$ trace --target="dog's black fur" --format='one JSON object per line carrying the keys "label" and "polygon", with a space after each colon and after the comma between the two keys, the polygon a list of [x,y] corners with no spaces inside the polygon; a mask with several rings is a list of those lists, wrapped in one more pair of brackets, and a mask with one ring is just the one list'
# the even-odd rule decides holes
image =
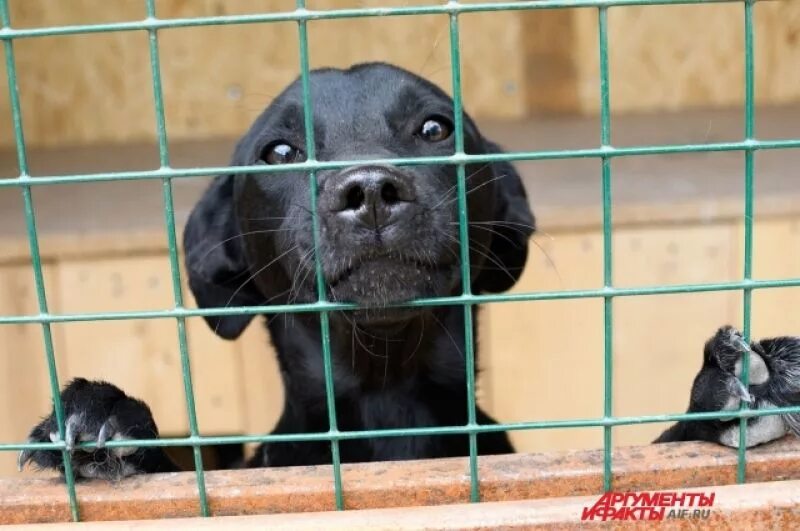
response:
{"label": "dog's black fur", "polygon": [[[459,306],[397,308],[396,304],[418,298],[456,295],[462,292],[458,231],[457,170],[453,165],[396,166],[356,162],[344,168],[317,172],[318,258],[328,300],[358,303],[362,309],[329,313],[333,380],[338,428],[343,431],[465,425],[468,419],[463,308]],[[290,166],[307,158],[300,82],[296,81],[272,102],[237,145],[231,165],[285,164],[286,172],[218,176],[192,212],[183,236],[190,285],[199,307],[247,306],[317,301],[310,182],[307,174]],[[316,159],[323,161],[348,161],[453,155],[455,151],[453,101],[435,85],[399,68],[377,63],[310,73]],[[502,292],[514,285],[525,266],[534,220],[520,177],[509,163],[466,165],[469,230],[470,287],[473,293]],[[278,358],[286,394],[283,412],[273,434],[320,433],[328,431],[320,315],[311,313],[269,315],[266,321]],[[158,434],[148,407],[109,384],[78,379],[63,391],[69,449],[82,440],[97,440],[101,447],[109,438],[151,438]],[[468,455],[467,435],[430,435],[341,440],[340,447],[343,462],[459,456]],[[134,448],[72,452],[77,476],[115,478],[135,473],[175,470],[177,466],[158,448]],[[329,442],[268,443],[260,447],[249,466],[309,465],[331,462]],[[464,152],[481,155],[501,151],[464,115]],[[229,315],[206,319],[215,333],[234,340],[247,327],[253,316]],[[478,435],[478,452],[484,455],[513,452],[505,432]],[[62,469],[61,452],[35,451],[20,454],[21,465],[30,460],[42,467]],[[35,427],[30,440],[47,441],[58,436],[53,415]],[[663,436],[665,441],[686,438],[689,434],[676,428]],[[477,408],[477,423],[490,424],[496,421]]]}
{"label": "dog's black fur", "polygon": [[[391,305],[417,298],[456,295],[462,292],[458,231],[457,170],[453,165],[392,166],[357,162],[345,168],[318,172],[319,257],[328,300],[358,303],[364,310],[330,313],[330,338],[338,428],[343,431],[463,425],[468,421],[463,307],[459,306],[398,308]],[[297,80],[272,102],[236,146],[232,166],[286,163],[286,173],[218,176],[193,211],[185,229],[184,243],[190,286],[200,308],[312,302],[317,300],[309,179],[305,171],[291,171],[291,163],[306,159],[301,85]],[[362,64],[346,70],[326,69],[310,73],[316,158],[324,162],[454,155],[453,102],[442,90],[409,72],[384,64]],[[525,266],[534,220],[521,180],[510,163],[466,165],[471,287],[472,293],[501,292],[515,284]],[[320,316],[313,313],[271,315],[265,320],[277,352],[285,390],[284,411],[273,433],[326,432],[329,428],[325,396]],[[70,437],[95,440],[105,424],[103,440],[114,435],[137,438],[158,434],[147,407],[108,384],[76,380],[63,392]],[[468,436],[448,435],[343,440],[339,445],[343,462],[468,455]],[[118,458],[127,466],[100,466],[98,462],[114,463],[114,452],[103,450],[100,457],[76,450],[78,475],[108,477],[176,468],[159,449],[141,449]],[[263,444],[249,466],[307,465],[331,462],[329,442]],[[499,147],[483,136],[470,118],[464,114],[464,152],[472,154],[499,153]],[[240,335],[253,316],[208,317],[208,323],[222,338],[233,339]],[[478,435],[478,449],[483,455],[514,451],[504,432]],[[21,456],[45,467],[60,467],[59,452],[35,452]],[[55,425],[52,417],[35,428],[30,438],[48,441]],[[478,407],[476,420],[483,425],[495,421]],[[134,433],[128,420],[135,417],[140,430]]]}

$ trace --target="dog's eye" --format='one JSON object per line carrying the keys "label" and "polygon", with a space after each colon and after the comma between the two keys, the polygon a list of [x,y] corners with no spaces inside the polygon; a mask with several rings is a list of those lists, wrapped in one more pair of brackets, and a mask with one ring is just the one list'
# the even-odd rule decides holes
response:
{"label": "dog's eye", "polygon": [[437,142],[445,140],[451,135],[452,129],[451,123],[445,118],[438,116],[427,118],[419,130],[418,135],[425,140],[431,142]]}
{"label": "dog's eye", "polygon": [[260,159],[267,164],[274,165],[288,164],[302,162],[304,158],[303,153],[298,149],[284,142],[274,142],[262,150]]}

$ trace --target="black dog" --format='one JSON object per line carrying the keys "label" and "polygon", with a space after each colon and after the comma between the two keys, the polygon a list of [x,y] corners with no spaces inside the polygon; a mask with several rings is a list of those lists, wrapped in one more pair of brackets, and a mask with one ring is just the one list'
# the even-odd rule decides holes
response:
{"label": "black dog", "polygon": [[[362,310],[330,313],[330,337],[338,428],[344,431],[462,425],[468,423],[463,310],[460,306],[401,308],[396,304],[418,298],[461,294],[455,166],[449,165],[388,166],[365,163],[318,173],[319,258],[328,300],[358,303]],[[238,143],[232,165],[286,165],[286,172],[217,177],[191,215],[183,237],[191,288],[200,307],[217,307],[312,302],[317,300],[309,177],[290,167],[307,158],[300,84],[295,82],[276,98]],[[343,161],[450,155],[454,153],[452,100],[438,88],[411,73],[383,64],[364,64],[346,70],[320,69],[310,74],[317,160]],[[517,281],[525,265],[534,219],[519,176],[509,163],[467,165],[467,174],[471,292],[504,292]],[[78,379],[63,391],[68,449],[80,441],[98,441],[99,450],[73,452],[76,474],[85,477],[119,478],[136,473],[177,469],[160,448],[102,448],[106,440],[155,438],[159,434],[148,407],[109,384]],[[316,313],[270,315],[266,320],[278,356],[285,389],[285,408],[273,434],[320,433],[328,430],[320,321]],[[459,456],[468,455],[468,436],[448,435],[343,440],[339,448],[344,462]],[[330,463],[330,443],[318,442],[262,444],[249,466],[279,466]],[[724,424],[698,423],[691,429],[681,424],[665,432],[661,440],[720,439]],[[699,377],[692,410],[726,404],[727,390]],[[464,116],[464,148],[470,154],[497,153],[500,148],[481,135],[470,118]],[[251,315],[207,318],[209,325],[223,338],[236,339],[250,322]],[[513,449],[505,433],[479,434],[479,454],[512,453]],[[31,460],[40,467],[64,470],[60,451],[23,451],[20,466]],[[58,440],[53,414],[33,429],[29,439],[36,441]],[[477,422],[488,425],[495,421],[478,408]],[[697,426],[708,426],[708,432],[697,432]]]}
{"label": "black dog", "polygon": [[[454,165],[389,166],[366,163],[318,173],[319,254],[328,300],[358,303],[364,309],[330,314],[330,334],[338,427],[341,431],[464,425],[467,421],[464,313],[462,306],[399,308],[391,305],[418,298],[457,295],[462,291],[458,230],[457,173]],[[217,177],[191,215],[183,235],[190,285],[200,308],[310,302],[317,300],[309,177],[305,171],[291,171],[291,164],[306,160],[301,86],[297,80],[272,102],[237,145],[232,165],[284,165],[287,172]],[[385,64],[363,64],[346,70],[326,69],[310,73],[317,159],[323,161],[454,155],[453,102],[441,89],[410,73]],[[534,220],[519,176],[509,163],[466,165],[471,284],[472,293],[502,292],[516,283],[526,261]],[[328,428],[319,315],[305,313],[272,315],[265,319],[278,354],[285,391],[284,411],[273,433],[326,432]],[[67,443],[71,448],[77,441],[156,437],[158,431],[147,406],[109,384],[76,379],[63,391]],[[378,438],[341,441],[341,460],[346,462],[468,455],[467,435]],[[134,473],[172,470],[176,467],[159,448],[74,452],[78,476],[117,478]],[[308,465],[331,462],[329,442],[263,444],[250,466]],[[482,135],[469,117],[464,115],[464,151],[470,154],[498,153],[500,148]],[[207,318],[209,325],[223,338],[236,339],[250,322],[251,315]],[[478,448],[481,455],[514,451],[504,432],[479,435]],[[62,468],[60,452],[22,453],[21,466],[29,459],[43,468]],[[31,440],[50,441],[57,431],[52,416],[33,429]],[[477,421],[484,425],[495,421],[478,408]]]}

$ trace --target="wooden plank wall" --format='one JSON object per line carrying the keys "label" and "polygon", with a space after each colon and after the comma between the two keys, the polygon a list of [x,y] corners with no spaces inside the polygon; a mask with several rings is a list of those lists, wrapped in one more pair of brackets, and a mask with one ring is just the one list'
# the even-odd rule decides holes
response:
{"label": "wooden plank wall", "polygon": [[[152,139],[155,131],[146,36],[142,31],[22,40],[15,45],[27,140],[34,146]],[[481,118],[521,118],[542,112],[597,113],[598,107],[597,15],[594,9],[469,14],[462,17],[462,60],[465,102],[468,110]],[[711,5],[626,7],[610,9],[609,26],[612,103],[615,112],[740,105],[743,97],[743,15],[740,3]],[[239,135],[268,101],[298,74],[297,30],[294,22],[268,25],[185,28],[161,32],[162,65],[168,130],[173,140]],[[344,66],[361,61],[380,60],[394,62],[450,88],[448,18],[440,16],[378,18],[311,22],[309,33],[312,66]],[[757,101],[779,105],[800,99],[800,1],[776,0],[755,5]],[[104,1],[11,0],[12,21],[18,27],[138,20],[144,17],[143,1],[135,0]],[[291,10],[295,4],[288,0],[269,0],[255,3],[248,0],[160,0],[157,13],[164,18]],[[407,0],[313,0],[308,7],[324,9],[361,6],[408,5]],[[0,83],[0,146],[11,145],[10,111],[4,83]]]}
{"label": "wooden plank wall", "polygon": [[[589,418],[602,416],[603,390],[603,301],[583,298],[578,300],[493,304],[484,310],[485,328],[481,340],[484,381],[490,390],[488,404],[497,417],[507,421]],[[722,324],[742,325],[742,294],[732,291],[724,292],[619,298],[614,301],[614,414],[623,416],[685,412],[693,378],[701,365],[703,344]],[[679,227],[622,227],[614,230],[615,283],[621,287],[734,281],[742,277],[743,229],[738,221]],[[552,232],[552,239],[539,236],[542,253],[534,249],[526,271],[514,291],[523,292],[602,287],[602,237],[600,231]],[[800,278],[800,222],[797,218],[761,219],[757,223],[753,273],[759,279]],[[753,296],[753,337],[799,334],[800,314],[791,310],[800,304],[800,288],[756,291]],[[526,451],[544,451],[559,448],[595,448],[602,445],[602,430],[593,428],[516,432],[511,435],[518,447]],[[614,429],[614,445],[647,444],[666,426],[648,424]]]}
{"label": "wooden plank wall", "polygon": [[[741,3],[710,5],[639,6],[609,9],[609,59],[612,109],[617,112],[641,112],[699,107],[741,106],[744,96],[744,17]],[[529,112],[566,112],[595,113],[599,111],[599,69],[597,15],[594,9],[545,11],[525,13],[523,23],[526,30],[526,89]],[[800,64],[800,3],[789,0],[758,2],[754,10],[756,97],[758,103],[774,105],[797,101],[800,96],[800,70],[791,65]]]}
{"label": "wooden plank wall", "polygon": [[[481,402],[502,421],[585,418],[602,416],[603,378],[603,306],[600,300],[586,299],[524,303],[502,303],[483,308],[480,339],[482,373],[479,383]],[[700,365],[703,342],[723,323],[741,324],[741,295],[738,291],[700,294],[620,298],[614,301],[614,414],[629,415],[672,413],[685,410],[691,382]],[[187,433],[175,323],[168,320],[68,323],[52,327],[61,382],[76,376],[108,379],[149,403],[165,436]],[[264,433],[271,428],[282,406],[282,391],[274,356],[261,327],[253,326],[236,343],[219,340],[200,319],[189,319],[188,333],[200,428],[204,434]],[[615,281],[622,286],[730,281],[740,278],[742,269],[742,225],[734,220],[679,228],[619,227],[614,237]],[[146,256],[109,259],[72,258],[47,265],[45,272],[52,311],[66,312],[164,308],[171,306],[167,256]],[[33,423],[49,409],[49,389],[39,326],[0,326],[0,414],[0,441],[22,440]],[[602,236],[598,229],[558,230],[538,237],[525,272],[515,291],[597,288],[602,284]],[[756,225],[754,271],[757,278],[800,278],[800,217],[759,219]],[[756,337],[799,333],[800,288],[756,291],[753,297],[753,332]],[[533,451],[598,447],[602,442],[600,429],[563,429],[512,434],[519,451]],[[0,271],[0,314],[34,314],[35,296],[28,266],[1,266]],[[614,445],[646,444],[663,428],[660,424],[615,428]],[[14,473],[14,456],[0,452],[0,476]]]}
{"label": "wooden plank wall", "polygon": [[[169,319],[61,323],[52,326],[55,353],[61,385],[76,377],[107,380],[118,385],[131,395],[142,398],[150,405],[163,436],[188,435],[188,420],[183,388],[176,322]],[[263,327],[253,326],[236,342],[224,341],[215,336],[201,319],[188,319],[187,330],[199,428],[205,434],[264,433],[271,429],[282,407],[282,388],[274,355]],[[99,312],[167,308],[172,306],[168,257],[163,254],[114,258],[58,260],[46,266],[44,272],[50,309],[55,312]],[[4,420],[0,424],[0,442],[22,441],[32,426],[51,409],[50,390],[40,325],[2,325],[0,329],[0,412]],[[0,266],[0,315],[31,315],[37,313],[36,298],[30,266]],[[0,451],[0,475],[10,475],[15,469],[15,455]],[[191,300],[188,289],[184,287],[187,298]]]}
{"label": "wooden plank wall", "polygon": [[[59,37],[22,41],[16,45],[23,105],[32,111],[25,116],[26,133],[31,144],[66,144],[151,138],[155,132],[147,41],[144,32],[87,35],[81,38]],[[299,62],[296,23],[205,27],[164,31],[161,35],[163,85],[170,138],[177,139],[240,135],[260,110],[297,76]],[[308,33],[312,67],[343,66],[365,61],[389,61],[422,74],[448,89],[450,85],[448,18],[428,16],[312,22]],[[520,40],[521,25],[516,15],[500,12],[492,17],[465,17],[462,54],[465,100],[475,113],[507,118],[523,116],[522,57],[514,52]],[[69,5],[50,0],[12,2],[15,24],[22,26],[141,19],[143,2],[91,0]],[[248,0],[204,1],[158,1],[158,14],[166,18],[294,9],[294,2],[275,0],[255,3]],[[316,0],[308,7],[329,8],[352,6],[350,0]],[[404,0],[369,1],[365,5],[406,5]],[[5,99],[0,95],[0,122],[9,113]],[[9,131],[0,140],[0,145],[9,144]]]}
{"label": "wooden plank wall", "polygon": [[[741,106],[744,99],[744,9],[741,3],[711,5],[636,7],[609,10],[609,54],[612,108],[618,112],[714,106]],[[790,0],[759,2],[754,9],[756,99],[758,103],[775,105],[797,100],[800,95],[800,71],[791,65],[800,64],[800,3]],[[579,59],[578,94],[580,108],[586,111],[599,111],[598,84],[599,64],[596,58],[597,17],[586,9],[576,13],[575,24],[578,45],[574,52]]]}
{"label": "wooden plank wall", "polygon": [[[46,360],[44,352],[41,327],[32,325],[2,325],[0,329],[0,431],[0,440],[7,442],[24,440],[29,430],[50,407],[50,390]],[[0,266],[0,315],[29,315],[38,313],[37,301],[30,266]],[[16,470],[16,455],[8,452],[0,452],[0,475],[13,475]],[[57,291],[53,267],[47,264],[43,269],[46,280],[46,288],[51,295],[50,303],[55,303],[53,296]],[[59,369],[63,367],[64,357],[60,357],[57,364]]]}

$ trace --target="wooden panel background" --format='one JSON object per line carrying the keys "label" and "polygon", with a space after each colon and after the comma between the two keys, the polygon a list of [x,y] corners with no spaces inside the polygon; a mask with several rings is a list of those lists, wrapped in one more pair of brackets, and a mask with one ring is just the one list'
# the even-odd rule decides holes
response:
{"label": "wooden panel background", "polygon": [[[57,37],[19,41],[15,47],[19,72],[27,140],[32,144],[53,145],[153,138],[155,130],[146,33],[128,32],[69,37]],[[269,101],[298,75],[297,27],[295,22],[265,25],[242,25],[175,29],[161,33],[163,84],[169,134],[173,140],[239,135]],[[311,67],[344,66],[363,61],[389,61],[419,73],[448,89],[450,84],[448,18],[429,16],[320,21],[308,25]],[[522,85],[523,57],[515,53],[522,29],[518,17],[511,13],[498,13],[490,17],[464,16],[462,32],[465,36],[462,48],[464,99],[473,113],[506,118],[524,116]],[[90,0],[67,4],[51,0],[12,2],[14,24],[21,26],[142,19],[142,2]],[[294,9],[294,2],[271,0],[255,4],[247,0],[207,1],[162,0],[158,5],[159,16],[166,18]],[[349,0],[317,0],[308,6],[320,9],[353,6]],[[403,0],[369,0],[361,5],[406,5]],[[8,100],[0,93],[0,122],[9,116]],[[10,131],[1,130],[0,145],[11,144]]]}
{"label": "wooden panel background", "polygon": [[[489,331],[481,342],[484,378],[490,380],[493,391],[492,410],[496,417],[509,421],[542,420],[602,416],[602,355],[603,335],[602,300],[578,300],[493,304],[484,309],[483,318],[488,320]],[[602,238],[597,231],[574,234],[554,234],[551,239],[541,239],[544,256],[533,249],[531,259],[521,279],[512,291],[519,292],[590,288],[602,286]],[[594,446],[596,430],[554,430],[512,433],[512,438],[517,448],[536,450],[547,447]]]}
{"label": "wooden panel background", "polygon": [[[188,417],[182,389],[182,374],[176,322],[172,319],[153,320],[89,322],[61,324],[57,348],[67,360],[61,376],[64,381],[78,376],[106,379],[119,385],[132,395],[150,403],[162,433],[176,435],[188,434]],[[187,319],[187,333],[199,428],[205,433],[234,433],[245,428],[256,432],[268,430],[280,407],[280,384],[276,385],[277,371],[272,351],[266,341],[266,334],[256,323],[245,337],[235,342],[224,341],[215,335],[201,318]],[[166,256],[65,262],[58,267],[59,298],[64,312],[100,312],[167,308],[173,306],[169,266]],[[91,283],[92,297],[85,297],[87,283]],[[192,299],[188,287],[184,286],[185,297]]]}
{"label": "wooden panel background", "polygon": [[[491,392],[490,409],[504,421],[568,419],[602,416],[603,388],[603,306],[601,300],[583,300],[493,304],[483,311],[489,322],[481,340],[484,377]],[[723,324],[742,325],[741,292],[722,292],[617,298],[614,302],[614,414],[624,416],[684,412],[691,383],[702,363],[702,344]],[[615,230],[614,268],[616,285],[626,287],[731,281],[741,278],[743,260],[742,227],[737,223],[719,223],[696,226],[657,228],[622,227]],[[545,291],[602,287],[602,237],[598,231],[578,233],[551,233],[551,239],[539,237],[542,254],[535,250],[526,271],[514,291]],[[755,273],[758,278],[800,278],[800,222],[788,219],[759,220],[756,225]],[[800,288],[785,288],[756,291],[753,297],[753,337],[798,334],[800,318],[792,309],[800,305]],[[600,429],[566,429],[513,433],[515,445],[524,451],[545,451],[557,448],[595,448],[603,443]],[[648,424],[614,429],[614,445],[647,444],[666,426]]]}
{"label": "wooden panel background", "polygon": [[[744,94],[744,15],[742,4],[724,4],[661,6],[636,6],[609,9],[609,60],[612,109],[617,112],[636,112],[714,106],[742,106]],[[599,111],[599,74],[597,14],[594,9],[526,13],[526,26],[542,30],[528,33],[528,50],[534,50],[528,63],[527,88],[532,113],[538,110],[595,113]],[[792,0],[757,2],[754,10],[756,97],[758,103],[776,105],[800,99],[800,70],[792,66],[800,63],[800,3]]]}
{"label": "wooden panel background", "polygon": [[[1,325],[0,330],[0,419],[0,439],[4,442],[24,440],[33,424],[50,408],[50,387],[41,327],[37,325]],[[26,266],[0,266],[0,315],[22,315],[38,313],[36,293],[30,268]],[[57,292],[57,282],[53,275],[53,267],[46,265],[43,269],[49,294],[49,304],[53,307],[58,307]],[[0,451],[0,475],[8,475],[16,471],[16,454]],[[53,330],[54,339],[58,338],[58,332]],[[57,363],[57,369],[63,368],[63,363]]]}
{"label": "wooden panel background", "polygon": [[[19,40],[15,46],[27,141],[33,146],[152,140],[155,133],[147,42],[144,31]],[[597,113],[598,105],[597,15],[593,9],[464,14],[461,31],[463,90],[467,110],[481,118],[521,118],[544,112]],[[610,9],[609,26],[612,105],[617,112],[740,105],[743,97],[743,12],[740,4],[629,7]],[[161,32],[163,86],[169,134],[175,140],[239,135],[255,116],[298,72],[297,28],[294,23],[173,29]],[[444,16],[422,16],[310,22],[309,27],[311,66],[344,66],[360,61],[387,60],[426,76],[446,89],[450,86],[448,19]],[[800,1],[777,0],[755,5],[757,102],[776,105],[800,99]],[[11,0],[12,22],[19,27],[139,20],[145,16],[140,0],[74,0]],[[158,15],[165,18],[291,10],[295,3],[288,0],[268,0],[256,3],[245,0],[159,0]],[[408,5],[405,0],[314,0],[308,6],[319,9]],[[0,83],[0,147],[13,144],[6,85]]]}
{"label": "wooden panel background", "polygon": [[[188,422],[182,384],[177,329],[174,319],[86,322],[52,325],[54,348],[61,385],[75,377],[106,380],[117,384],[127,392],[146,401],[151,407],[163,436],[188,436]],[[266,433],[272,428],[282,408],[282,388],[275,359],[264,328],[255,323],[236,343],[216,337],[202,320],[194,318],[186,321],[199,428],[205,434]],[[82,312],[156,309],[172,307],[170,280],[166,255],[111,259],[69,260],[46,266],[44,271],[51,310],[57,312]],[[22,441],[35,422],[51,409],[50,390],[40,325],[2,325],[0,329],[0,413],[4,419],[0,426],[0,442]],[[0,315],[34,315],[37,310],[32,274],[29,266],[1,266],[0,271]],[[16,467],[15,455],[0,451],[0,475],[10,474]]]}
{"label": "wooden panel background", "polygon": [[[480,401],[501,421],[551,420],[602,416],[603,378],[603,303],[598,299],[573,300],[491,304],[483,308],[479,341],[481,353]],[[703,342],[723,323],[741,324],[741,293],[735,292],[617,298],[614,303],[614,414],[627,416],[684,411],[691,382],[700,365]],[[187,434],[175,322],[168,319],[57,324],[52,327],[61,382],[76,376],[108,379],[149,403],[165,435]],[[242,339],[230,343],[215,337],[201,319],[189,319],[187,326],[200,429],[205,434],[262,433],[270,431],[282,406],[282,390],[274,355],[262,326],[251,326]],[[713,282],[739,279],[742,268],[742,225],[736,221],[677,227],[619,227],[614,235],[615,283],[621,286]],[[59,312],[110,311],[165,308],[172,306],[167,256],[145,255],[137,257],[98,259],[72,258],[48,265],[45,270],[51,308]],[[23,440],[32,423],[49,409],[49,391],[39,326],[0,326],[0,377],[3,381],[0,406],[6,420],[0,424],[0,441]],[[514,292],[593,288],[602,286],[602,237],[599,230],[556,230],[536,237],[529,264]],[[757,278],[795,278],[800,276],[800,218],[769,218],[757,220],[754,270]],[[800,288],[757,290],[753,298],[753,333],[756,337],[798,333],[800,318],[794,309],[800,305]],[[594,448],[601,444],[601,430],[594,428],[516,432],[511,435],[519,451],[542,451],[569,448]],[[35,312],[35,298],[28,266],[0,266],[0,313],[23,314]],[[615,428],[614,445],[646,444],[663,428],[660,424]],[[0,476],[13,473],[14,457],[0,453]]]}

